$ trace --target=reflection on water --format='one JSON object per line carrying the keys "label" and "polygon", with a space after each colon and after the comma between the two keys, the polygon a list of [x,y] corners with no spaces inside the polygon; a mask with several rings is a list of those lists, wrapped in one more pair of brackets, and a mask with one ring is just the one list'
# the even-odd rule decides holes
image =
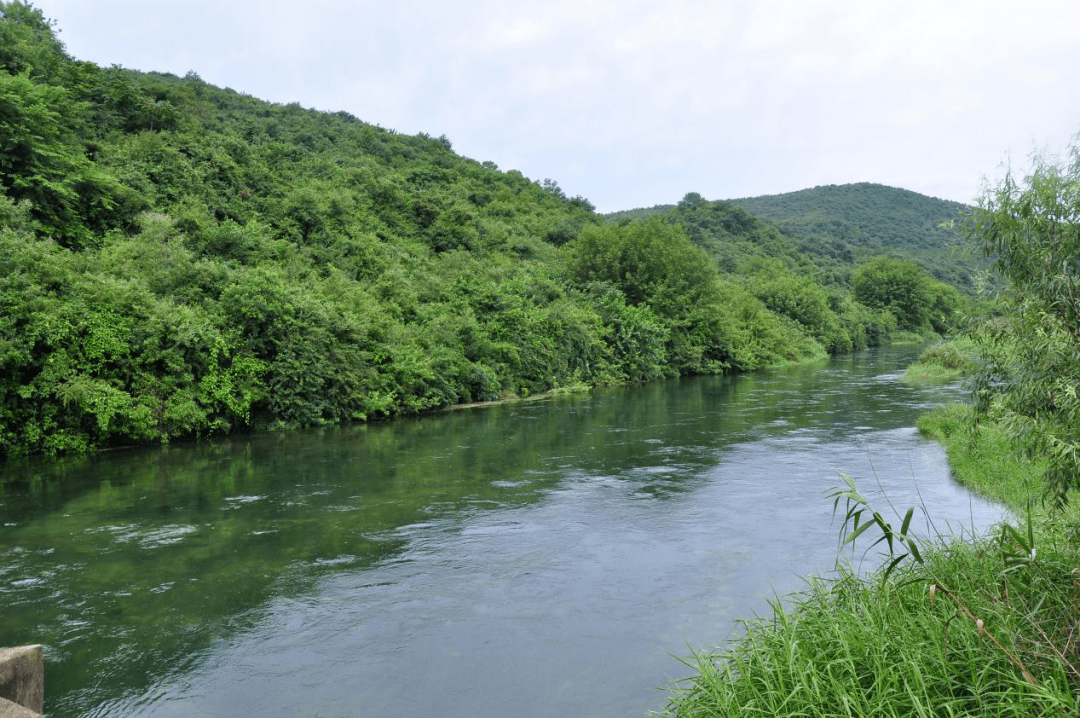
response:
{"label": "reflection on water", "polygon": [[799,588],[798,574],[828,570],[835,560],[837,530],[825,492],[850,473],[869,496],[879,483],[899,508],[924,501],[938,524],[984,527],[1001,513],[960,489],[949,477],[942,450],[911,429],[918,414],[957,391],[906,387],[895,380],[917,349],[896,349],[837,358],[828,364],[736,377],[706,377],[626,388],[527,404],[460,411],[374,425],[264,435],[65,461],[7,465],[0,476],[0,645],[46,643],[49,716],[534,715],[629,716],[663,706],[662,686],[687,672],[673,656],[721,643],[733,632],[733,621],[766,609],[765,597]]}

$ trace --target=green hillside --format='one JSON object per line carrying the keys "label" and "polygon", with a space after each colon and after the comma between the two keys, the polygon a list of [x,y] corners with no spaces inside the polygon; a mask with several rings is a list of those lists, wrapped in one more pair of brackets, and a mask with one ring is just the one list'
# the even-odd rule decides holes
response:
{"label": "green hillside", "polygon": [[[855,268],[874,256],[885,255],[915,262],[934,278],[961,288],[965,293],[973,294],[976,273],[986,265],[967,251],[958,237],[955,226],[964,205],[878,184],[859,183],[819,187],[777,195],[707,202],[694,192],[678,204],[641,208],[607,214],[604,219],[615,223],[659,216],[680,220],[697,242],[717,253],[721,266],[733,272],[739,256],[780,253],[816,267],[821,282],[847,284]],[[740,227],[750,230],[745,239],[768,237],[768,248],[756,247],[756,242],[732,242],[732,234],[740,235]],[[702,225],[701,208],[714,216]],[[687,217],[688,204],[695,207],[694,217]],[[739,215],[740,210],[754,220]],[[783,239],[775,238],[777,230]]]}
{"label": "green hillside", "polygon": [[953,228],[942,225],[956,219],[964,205],[923,195],[912,191],[865,182],[852,184],[821,186],[789,193],[731,200],[753,214],[773,220],[784,231],[796,237],[831,237],[859,244],[863,247],[933,249],[956,242],[957,236]]}
{"label": "green hillside", "polygon": [[357,421],[559,389],[649,380],[698,373],[746,370],[884,342],[893,330],[940,328],[954,309],[928,279],[899,274],[899,296],[857,296],[841,284],[824,290],[795,241],[731,206],[680,206],[684,227],[661,218],[605,224],[584,197],[567,198],[557,185],[456,155],[447,137],[404,136],[350,116],[263,101],[186,76],[101,67],[71,58],[40,11],[20,2],[0,2],[0,456],[76,451],[246,430]]}
{"label": "green hillside", "polygon": [[869,183],[829,185],[782,194],[730,200],[752,214],[769,220],[788,236],[796,240],[800,249],[818,257],[854,258],[856,262],[870,255],[887,254],[912,259],[938,279],[968,289],[972,288],[973,274],[979,264],[964,251],[954,225],[965,206],[956,202],[938,199],[907,190]]}

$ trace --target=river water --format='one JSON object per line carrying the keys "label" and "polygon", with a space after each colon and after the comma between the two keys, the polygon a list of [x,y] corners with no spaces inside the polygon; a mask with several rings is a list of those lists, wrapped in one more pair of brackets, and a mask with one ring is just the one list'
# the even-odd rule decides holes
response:
{"label": "river water", "polygon": [[665,706],[665,686],[691,672],[677,657],[721,644],[737,631],[736,620],[768,612],[767,598],[799,589],[801,575],[834,567],[839,527],[826,494],[847,473],[884,509],[879,484],[901,512],[915,503],[928,507],[937,529],[982,530],[1001,517],[1001,510],[967,493],[951,479],[943,451],[912,428],[919,413],[961,393],[955,388],[912,388],[896,381],[919,349],[904,347],[856,353],[819,364],[733,377],[693,378],[520,404],[462,410],[380,424],[253,436],[54,462],[24,462],[0,467],[0,646],[42,642],[46,647],[46,712],[53,718],[72,716],[570,716],[637,717]]}

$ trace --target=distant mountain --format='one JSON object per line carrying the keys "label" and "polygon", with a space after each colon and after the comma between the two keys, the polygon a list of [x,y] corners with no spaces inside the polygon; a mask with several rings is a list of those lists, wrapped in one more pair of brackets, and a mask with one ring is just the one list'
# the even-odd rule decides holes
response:
{"label": "distant mountain", "polygon": [[971,275],[976,266],[971,257],[966,257],[954,223],[965,206],[960,203],[926,196],[909,190],[866,182],[842,185],[830,185],[781,194],[731,200],[752,214],[770,220],[786,235],[795,239],[803,250],[811,254],[834,254],[848,248],[858,257],[881,254],[891,254],[916,261],[937,278],[964,288],[971,288]]}
{"label": "distant mountain", "polygon": [[[955,221],[966,206],[959,203],[930,197],[908,190],[871,183],[824,186],[776,195],[708,202],[693,192],[678,205],[663,205],[607,214],[606,220],[618,222],[664,214],[682,223],[693,239],[703,246],[712,243],[725,248],[720,257],[721,268],[732,263],[732,253],[768,254],[778,252],[800,263],[809,260],[827,281],[845,282],[853,267],[874,256],[883,254],[915,261],[935,277],[970,292],[979,260],[967,253],[955,229]],[[728,234],[740,228],[752,242],[740,249]],[[719,222],[700,222],[702,210],[708,207],[711,214],[726,218]],[[762,251],[763,245],[757,238],[767,237],[771,252]],[[740,216],[738,210],[757,219],[760,225]],[[783,235],[778,240],[766,227]]]}

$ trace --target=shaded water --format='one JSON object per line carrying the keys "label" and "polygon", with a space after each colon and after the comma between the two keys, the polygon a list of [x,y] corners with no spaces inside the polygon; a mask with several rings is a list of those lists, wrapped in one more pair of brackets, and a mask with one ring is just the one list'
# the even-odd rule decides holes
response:
{"label": "shaded water", "polygon": [[46,712],[51,716],[639,716],[664,706],[666,683],[689,673],[674,656],[720,644],[735,631],[734,620],[767,610],[766,597],[800,588],[800,575],[833,567],[838,529],[825,494],[845,471],[870,495],[876,493],[875,476],[900,508],[924,501],[936,522],[984,528],[1002,512],[962,490],[950,477],[942,450],[912,429],[919,412],[958,394],[954,389],[906,387],[895,380],[918,349],[904,347],[835,358],[828,364],[742,376],[694,378],[525,404],[459,411],[374,425],[264,435],[155,450],[123,452],[53,464],[31,462],[0,467],[0,645],[46,644]]}

